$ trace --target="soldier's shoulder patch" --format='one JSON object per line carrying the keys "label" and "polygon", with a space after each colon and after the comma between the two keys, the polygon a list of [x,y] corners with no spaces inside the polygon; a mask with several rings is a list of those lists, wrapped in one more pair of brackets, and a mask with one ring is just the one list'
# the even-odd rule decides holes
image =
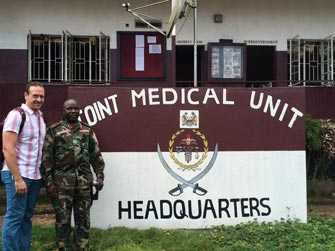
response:
{"label": "soldier's shoulder patch", "polygon": [[55,133],[57,136],[61,135],[65,135],[64,134],[68,136],[71,135],[71,131],[67,128],[61,128],[61,131],[60,129],[55,131]]}
{"label": "soldier's shoulder patch", "polygon": [[50,129],[54,129],[60,126],[61,125],[61,121],[57,121],[59,122],[54,123],[49,126]]}

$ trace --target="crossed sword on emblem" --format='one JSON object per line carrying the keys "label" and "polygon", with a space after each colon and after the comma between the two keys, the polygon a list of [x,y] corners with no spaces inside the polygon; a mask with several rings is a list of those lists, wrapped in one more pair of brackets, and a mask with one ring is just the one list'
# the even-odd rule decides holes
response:
{"label": "crossed sword on emblem", "polygon": [[165,160],[161,151],[160,148],[159,144],[157,144],[157,152],[160,160],[163,166],[168,173],[174,178],[182,184],[179,184],[174,188],[169,191],[169,194],[173,196],[178,196],[183,193],[184,189],[188,187],[194,188],[193,189],[193,193],[202,196],[206,194],[207,190],[199,186],[197,182],[207,174],[213,166],[217,157],[218,151],[218,144],[215,145],[215,149],[211,159],[206,167],[197,175],[192,178],[193,179],[187,180],[185,179],[173,171],[170,166],[169,166]]}

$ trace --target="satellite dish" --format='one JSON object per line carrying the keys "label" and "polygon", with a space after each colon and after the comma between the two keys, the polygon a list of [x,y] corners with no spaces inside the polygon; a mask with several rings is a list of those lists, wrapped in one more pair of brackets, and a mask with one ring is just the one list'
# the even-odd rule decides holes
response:
{"label": "satellite dish", "polygon": [[173,30],[175,23],[176,25],[177,20],[183,18],[185,15],[186,10],[188,6],[187,0],[176,0],[175,4],[171,12],[171,13],[167,27],[166,37],[168,38],[170,37]]}

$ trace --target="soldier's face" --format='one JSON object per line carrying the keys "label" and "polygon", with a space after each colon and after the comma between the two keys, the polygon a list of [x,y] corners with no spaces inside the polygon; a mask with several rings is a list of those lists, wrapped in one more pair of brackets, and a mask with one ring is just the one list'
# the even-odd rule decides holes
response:
{"label": "soldier's face", "polygon": [[79,107],[77,103],[78,102],[73,101],[69,101],[64,104],[64,118],[70,123],[74,123],[78,121],[79,113]]}

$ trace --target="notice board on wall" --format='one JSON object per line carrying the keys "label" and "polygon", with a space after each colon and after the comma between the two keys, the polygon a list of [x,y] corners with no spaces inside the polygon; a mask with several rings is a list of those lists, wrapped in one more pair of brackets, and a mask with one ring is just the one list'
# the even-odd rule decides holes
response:
{"label": "notice board on wall", "polygon": [[150,79],[165,78],[165,38],[161,34],[153,32],[118,32],[118,44],[120,59],[120,79]]}

